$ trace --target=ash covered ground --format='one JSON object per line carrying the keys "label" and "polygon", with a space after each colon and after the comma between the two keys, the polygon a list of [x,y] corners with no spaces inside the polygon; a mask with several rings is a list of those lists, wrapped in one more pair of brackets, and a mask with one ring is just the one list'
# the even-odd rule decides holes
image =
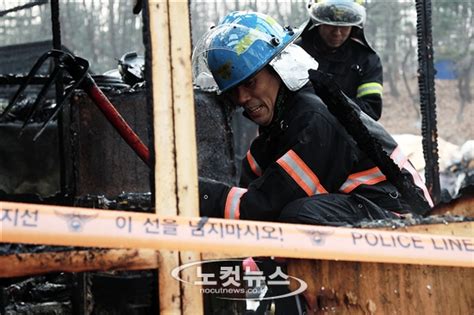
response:
{"label": "ash covered ground", "polygon": [[[474,128],[472,123],[474,116],[474,106],[473,102],[465,104],[464,108],[461,112],[461,103],[456,80],[436,80],[435,84],[438,136],[456,145],[461,145],[468,140],[474,140]],[[388,83],[384,87],[384,104],[382,116],[380,121],[387,129],[391,134],[410,134],[421,135],[421,121],[419,117],[419,99],[414,100],[410,98],[405,88],[400,85],[399,90],[401,95],[397,97],[392,96]],[[418,88],[418,82],[414,80],[410,82],[412,91],[416,93]],[[473,87],[470,94],[474,94]]]}

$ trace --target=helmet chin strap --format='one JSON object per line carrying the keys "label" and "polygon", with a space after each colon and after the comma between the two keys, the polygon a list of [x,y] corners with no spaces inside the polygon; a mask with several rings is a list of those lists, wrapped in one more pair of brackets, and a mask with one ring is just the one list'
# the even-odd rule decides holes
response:
{"label": "helmet chin strap", "polygon": [[274,115],[272,121],[272,125],[275,121],[279,121],[284,111],[284,104],[287,98],[289,90],[287,88],[282,82],[280,85],[275,103],[275,108]]}
{"label": "helmet chin strap", "polygon": [[[279,128],[283,128],[283,121],[281,121],[281,118],[288,108],[285,108],[284,104],[290,92],[283,82],[281,81],[280,87],[277,93],[277,96],[275,102],[274,111],[271,123],[267,126],[261,128],[261,132],[267,132],[277,127]],[[277,75],[276,72],[275,75]]]}

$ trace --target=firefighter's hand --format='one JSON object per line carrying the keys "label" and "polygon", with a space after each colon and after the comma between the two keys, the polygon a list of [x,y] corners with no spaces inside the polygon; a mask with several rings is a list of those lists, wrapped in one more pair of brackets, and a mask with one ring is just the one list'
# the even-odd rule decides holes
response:
{"label": "firefighter's hand", "polygon": [[215,217],[224,218],[224,211],[225,203],[227,195],[230,190],[229,186],[221,182],[216,181],[208,178],[199,177],[199,198],[200,216]]}
{"label": "firefighter's hand", "polygon": [[337,83],[335,81],[332,75],[321,71],[319,70],[309,69],[308,72],[310,81],[314,84],[312,85],[319,90],[322,88],[327,88],[332,86],[339,87]]}

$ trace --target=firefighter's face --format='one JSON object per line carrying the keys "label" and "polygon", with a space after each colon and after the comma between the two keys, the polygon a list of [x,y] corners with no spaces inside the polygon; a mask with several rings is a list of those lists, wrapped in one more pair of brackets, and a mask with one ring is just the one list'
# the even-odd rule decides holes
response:
{"label": "firefighter's face", "polygon": [[319,34],[327,46],[335,49],[339,47],[348,39],[351,32],[352,26],[336,26],[323,24],[318,26]]}
{"label": "firefighter's face", "polygon": [[281,81],[279,77],[267,68],[265,68],[243,83],[232,89],[229,93],[230,98],[233,103],[238,106],[242,106],[245,111],[252,120],[259,125],[266,126],[270,124],[272,120],[277,96]]}

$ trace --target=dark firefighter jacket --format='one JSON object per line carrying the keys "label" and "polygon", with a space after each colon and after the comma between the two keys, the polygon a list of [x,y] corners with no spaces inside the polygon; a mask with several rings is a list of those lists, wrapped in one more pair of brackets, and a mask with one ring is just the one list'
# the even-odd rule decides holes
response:
{"label": "dark firefighter jacket", "polygon": [[296,43],[308,52],[319,64],[318,70],[332,75],[334,79],[345,94],[355,101],[363,111],[376,120],[380,118],[382,111],[382,85],[383,83],[382,64],[380,59],[376,52],[367,45],[363,39],[363,33],[356,37],[355,33],[339,48],[332,51],[328,51],[318,33],[317,28],[313,27],[303,32],[301,36]]}
{"label": "dark firefighter jacket", "polygon": [[[243,164],[240,187],[231,187],[217,182],[200,180],[201,216],[254,220],[277,221],[282,209],[290,202],[303,197],[329,193],[348,194],[360,194],[386,210],[402,213],[408,212],[410,208],[400,196],[395,187],[387,181],[385,176],[358,147],[353,139],[314,92],[310,84],[295,92],[288,92],[273,122],[267,127],[261,127],[259,136],[254,140]],[[419,188],[419,193],[432,204],[426,188],[421,178],[412,165],[402,153],[393,139],[380,125],[362,112],[364,123],[383,146],[385,150],[404,172],[409,172],[413,181]]]}

